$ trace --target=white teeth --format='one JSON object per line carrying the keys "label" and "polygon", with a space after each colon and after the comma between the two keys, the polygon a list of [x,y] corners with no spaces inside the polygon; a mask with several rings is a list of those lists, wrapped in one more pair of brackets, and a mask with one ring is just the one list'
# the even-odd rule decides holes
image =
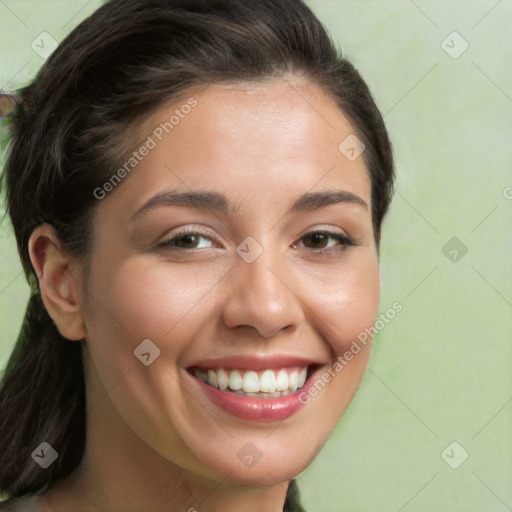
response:
{"label": "white teeth", "polygon": [[288,373],[283,369],[278,372],[278,374],[276,380],[276,390],[279,391],[283,391],[289,388],[289,380]]}
{"label": "white teeth", "polygon": [[208,382],[211,386],[216,387],[218,387],[217,378],[216,372],[209,368],[207,373],[208,375]]}
{"label": "white teeth", "polygon": [[242,377],[241,376],[240,372],[235,370],[236,371],[231,371],[229,377],[229,387],[233,390],[241,390],[243,385]]}
{"label": "white teeth", "polygon": [[274,371],[270,369],[258,372],[250,370],[200,369],[196,367],[195,372],[196,377],[208,384],[223,391],[227,390],[240,395],[256,397],[275,397],[286,396],[297,391],[297,389],[303,386],[306,381],[308,366],[301,369],[297,368],[282,369]]}
{"label": "white teeth", "polygon": [[244,392],[249,393],[256,393],[260,391],[260,385],[258,377],[255,371],[248,371],[244,373],[243,380],[243,384],[242,388]]}
{"label": "white teeth", "polygon": [[271,370],[265,370],[262,375],[259,381],[259,391],[264,392],[272,393],[276,391],[276,380],[275,373]]}
{"label": "white teeth", "polygon": [[217,381],[219,389],[223,390],[227,389],[229,381],[229,380],[228,376],[224,369],[221,369],[217,370]]}
{"label": "white teeth", "polygon": [[293,392],[294,391],[298,388],[298,372],[296,371],[292,371],[289,375],[289,384],[288,388]]}

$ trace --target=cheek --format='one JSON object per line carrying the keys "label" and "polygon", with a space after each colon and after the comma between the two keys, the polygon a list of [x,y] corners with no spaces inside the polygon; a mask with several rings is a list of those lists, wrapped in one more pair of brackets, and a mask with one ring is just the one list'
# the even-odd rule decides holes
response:
{"label": "cheek", "polygon": [[[186,318],[192,304],[198,301],[201,290],[189,284],[185,290],[185,284],[188,280],[169,273],[165,279],[147,264],[142,265],[133,258],[116,262],[99,261],[90,277],[90,293],[86,304],[85,315],[88,347],[95,367],[105,388],[108,389],[129,373],[133,377],[143,373],[142,382],[149,374],[142,371],[146,368],[135,356],[134,352],[146,338],[151,341],[163,357],[171,363],[187,340],[174,335],[177,328]],[[162,338],[173,338],[173,342],[163,346]]]}
{"label": "cheek", "polygon": [[380,281],[377,258],[371,254],[359,254],[357,258],[357,264],[342,266],[322,279],[317,281],[315,286],[311,281],[309,289],[316,292],[310,294],[309,305],[319,318],[323,327],[319,326],[331,348],[337,354],[345,352],[361,333],[365,333],[367,329],[374,325],[377,316],[380,296]]}
{"label": "cheek", "polygon": [[95,304],[89,315],[91,325],[96,329],[96,333],[104,337],[106,332],[117,333],[114,337],[120,343],[129,339],[134,341],[149,338],[161,339],[169,336],[173,338],[173,343],[179,343],[179,338],[173,337],[173,332],[181,329],[182,324],[189,322],[190,312],[199,304],[201,300],[215,285],[218,279],[205,270],[199,271],[197,267],[188,268],[167,266],[163,263],[151,264],[133,260],[126,260],[117,266],[114,272],[104,274],[110,277],[98,279],[95,289],[96,296],[101,297],[101,304]]}
{"label": "cheek", "polygon": [[173,374],[195,339],[200,337],[201,333],[214,319],[211,314],[213,307],[211,302],[215,288],[226,284],[221,277],[229,272],[229,268],[214,272],[206,265],[180,265],[132,258],[102,266],[98,264],[91,275],[91,296],[95,298],[89,301],[86,313],[87,338],[92,359],[105,388],[109,388],[129,373],[134,378],[141,373],[141,380],[147,379],[146,368],[133,353],[148,338],[155,345],[159,363],[163,363]]}
{"label": "cheek", "polygon": [[[102,387],[107,392],[114,407],[125,422],[138,437],[145,440],[157,451],[161,451],[169,460],[190,458],[183,442],[178,440],[192,422],[188,414],[190,403],[182,391],[176,367],[180,365],[180,359],[200,332],[203,323],[212,320],[205,310],[208,304],[209,294],[223,275],[191,265],[188,270],[182,266],[150,263],[146,260],[127,259],[109,267],[97,266],[91,280],[95,284],[90,295],[102,300],[90,300],[86,314],[88,331],[87,337],[92,364]],[[158,357],[146,367],[133,353],[145,339],[150,339],[159,352]],[[101,392],[94,401],[101,399]]]}
{"label": "cheek", "polygon": [[332,358],[329,364],[321,370],[309,390],[301,395],[301,400],[304,405],[305,422],[310,421],[317,436],[313,442],[308,428],[304,428],[295,439],[297,445],[308,446],[316,442],[311,453],[315,454],[321,449],[352,400],[364,374],[370,354],[371,339],[366,330],[373,326],[377,317],[380,294],[380,282],[377,257],[370,252],[362,254],[362,250],[354,259],[347,260],[346,265],[337,266],[336,270],[322,275],[310,276],[303,283],[303,297],[308,297],[305,302],[306,309],[314,313],[311,317],[316,330],[330,347]]}

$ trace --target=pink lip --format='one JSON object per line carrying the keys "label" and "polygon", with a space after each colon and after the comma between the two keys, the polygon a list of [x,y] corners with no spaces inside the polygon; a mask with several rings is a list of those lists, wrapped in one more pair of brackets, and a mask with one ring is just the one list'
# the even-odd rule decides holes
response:
{"label": "pink lip", "polygon": [[284,397],[268,398],[256,398],[238,395],[232,392],[222,391],[207,384],[190,374],[193,380],[199,388],[212,402],[226,411],[242,419],[253,421],[277,421],[282,420],[288,417],[298,410],[303,405],[299,400],[299,395],[305,392],[315,383],[316,370],[306,381],[302,387],[294,393]]}
{"label": "pink lip", "polygon": [[230,356],[200,361],[188,367],[194,366],[202,368],[221,369],[231,369],[252,370],[256,371],[270,369],[277,369],[289,367],[303,367],[313,365],[320,365],[324,363],[310,359],[303,358],[292,355],[280,354],[269,356],[262,355],[260,356],[253,355],[241,356]]}

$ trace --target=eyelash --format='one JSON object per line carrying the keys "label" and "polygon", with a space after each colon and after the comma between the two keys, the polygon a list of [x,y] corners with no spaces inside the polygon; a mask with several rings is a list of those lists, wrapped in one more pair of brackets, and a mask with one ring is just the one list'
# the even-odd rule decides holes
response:
{"label": "eyelash", "polygon": [[[331,254],[344,252],[348,247],[359,245],[346,235],[341,233],[328,230],[315,230],[305,234],[301,239],[317,234],[323,234],[336,240],[341,243],[333,248],[325,249],[311,249],[312,252],[322,255],[325,254]],[[175,242],[188,235],[198,235],[212,241],[214,239],[201,230],[196,228],[186,228],[173,237],[157,244],[156,247],[160,249],[172,247],[170,248],[181,250],[198,250],[194,248],[182,248],[173,246]]]}

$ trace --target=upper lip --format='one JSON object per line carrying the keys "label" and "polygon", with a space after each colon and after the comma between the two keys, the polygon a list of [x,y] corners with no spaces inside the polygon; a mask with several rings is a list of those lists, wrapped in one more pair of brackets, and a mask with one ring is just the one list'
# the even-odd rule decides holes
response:
{"label": "upper lip", "polygon": [[190,366],[192,367],[218,369],[231,369],[252,370],[256,371],[268,369],[277,369],[289,367],[304,367],[312,365],[322,365],[323,363],[315,360],[288,354],[277,354],[275,355],[263,355],[259,356],[255,355],[248,355],[228,356],[219,358],[202,360]]}

